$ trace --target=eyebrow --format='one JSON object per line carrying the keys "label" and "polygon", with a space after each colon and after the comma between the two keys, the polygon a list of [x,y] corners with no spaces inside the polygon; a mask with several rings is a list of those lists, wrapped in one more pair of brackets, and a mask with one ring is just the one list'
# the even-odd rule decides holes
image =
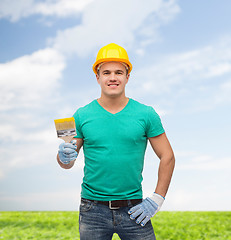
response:
{"label": "eyebrow", "polygon": [[[119,69],[114,71],[116,72],[120,72],[124,73],[124,71]],[[110,72],[112,71],[110,70],[104,70],[103,73]]]}
{"label": "eyebrow", "polygon": [[105,72],[110,72],[110,70],[103,70],[103,74]]}

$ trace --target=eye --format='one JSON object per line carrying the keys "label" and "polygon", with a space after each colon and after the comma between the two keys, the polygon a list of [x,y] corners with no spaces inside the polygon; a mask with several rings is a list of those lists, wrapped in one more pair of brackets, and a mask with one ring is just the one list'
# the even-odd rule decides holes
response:
{"label": "eye", "polygon": [[120,75],[124,74],[122,73],[124,72],[118,72],[115,74]]}
{"label": "eye", "polygon": [[103,75],[107,75],[111,73],[108,72],[103,72]]}

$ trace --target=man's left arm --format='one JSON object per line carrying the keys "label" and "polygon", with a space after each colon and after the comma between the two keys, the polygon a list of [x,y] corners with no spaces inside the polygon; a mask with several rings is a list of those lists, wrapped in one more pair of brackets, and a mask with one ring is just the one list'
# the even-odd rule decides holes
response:
{"label": "man's left arm", "polygon": [[158,173],[158,180],[156,188],[154,193],[149,197],[143,200],[143,202],[130,209],[128,213],[131,214],[130,218],[134,220],[135,218],[137,224],[141,224],[143,227],[150,219],[152,217],[158,212],[164,201],[172,176],[175,164],[175,159],[173,151],[165,133],[158,136],[149,138],[149,141],[154,151],[160,160],[159,168]]}
{"label": "man's left arm", "polygon": [[164,197],[166,196],[171,179],[175,164],[175,159],[173,151],[165,133],[162,134],[156,137],[149,138],[149,141],[154,151],[160,160],[159,168],[158,173],[158,180],[155,192],[156,193]]}

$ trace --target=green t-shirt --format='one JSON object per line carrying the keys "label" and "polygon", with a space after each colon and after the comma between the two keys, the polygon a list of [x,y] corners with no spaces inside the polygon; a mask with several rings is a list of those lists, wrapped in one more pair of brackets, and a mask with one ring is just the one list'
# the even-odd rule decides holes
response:
{"label": "green t-shirt", "polygon": [[84,107],[78,109],[74,115],[76,126],[77,134],[76,138],[84,138],[83,148],[85,161],[84,173],[81,196],[87,199],[106,201],[115,200],[134,199],[138,199],[142,198],[142,188],[141,183],[143,179],[142,176],[144,157],[147,144],[147,138],[157,136],[165,132],[159,117],[152,107],[140,103],[130,98],[129,101],[123,110],[115,114],[110,113],[106,110],[95,100]]}

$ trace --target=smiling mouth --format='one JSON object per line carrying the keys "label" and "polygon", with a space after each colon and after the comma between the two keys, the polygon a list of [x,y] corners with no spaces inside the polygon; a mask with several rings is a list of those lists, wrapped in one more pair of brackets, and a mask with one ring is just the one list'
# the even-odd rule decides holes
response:
{"label": "smiling mouth", "polygon": [[108,86],[113,86],[111,87],[115,86],[119,86],[119,84],[108,84]]}

